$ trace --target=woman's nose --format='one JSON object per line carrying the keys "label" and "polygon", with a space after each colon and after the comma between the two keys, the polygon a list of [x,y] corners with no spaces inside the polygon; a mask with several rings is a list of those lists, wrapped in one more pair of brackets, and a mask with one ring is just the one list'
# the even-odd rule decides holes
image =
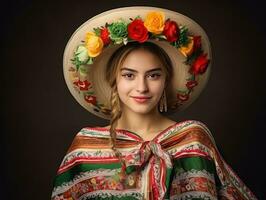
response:
{"label": "woman's nose", "polygon": [[137,84],[137,91],[143,93],[143,92],[147,92],[148,91],[148,87],[147,82],[145,78],[146,77],[142,77],[138,79]]}

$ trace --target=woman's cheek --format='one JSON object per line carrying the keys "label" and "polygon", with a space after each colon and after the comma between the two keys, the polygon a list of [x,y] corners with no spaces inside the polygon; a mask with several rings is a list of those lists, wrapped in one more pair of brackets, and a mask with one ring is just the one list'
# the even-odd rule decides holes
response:
{"label": "woman's cheek", "polygon": [[160,81],[153,83],[149,86],[152,86],[150,87],[154,93],[162,93],[164,89],[164,82]]}
{"label": "woman's cheek", "polygon": [[130,82],[122,79],[121,78],[117,85],[118,91],[121,95],[125,95],[130,92],[131,89],[130,88],[132,87]]}

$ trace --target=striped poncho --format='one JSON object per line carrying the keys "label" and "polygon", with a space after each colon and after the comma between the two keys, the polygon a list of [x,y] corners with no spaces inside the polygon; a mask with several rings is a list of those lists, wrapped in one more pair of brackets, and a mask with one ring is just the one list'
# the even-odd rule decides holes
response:
{"label": "striped poncho", "polygon": [[[122,156],[125,161],[125,167],[121,168],[121,164],[111,148],[110,141],[110,134],[108,128],[96,128],[88,127],[81,129],[75,137],[58,170],[57,175],[54,180],[52,195],[52,200],[72,200],[77,199],[81,200],[92,199],[102,200],[113,199],[121,200],[142,199],[148,200],[171,199],[215,199],[250,200],[257,199],[223,159],[216,146],[213,138],[207,127],[199,121],[189,120],[172,125],[158,134],[155,138],[150,141],[144,141],[138,134],[122,129],[117,129],[117,148],[122,154]],[[125,169],[125,176],[121,176],[121,169]]]}

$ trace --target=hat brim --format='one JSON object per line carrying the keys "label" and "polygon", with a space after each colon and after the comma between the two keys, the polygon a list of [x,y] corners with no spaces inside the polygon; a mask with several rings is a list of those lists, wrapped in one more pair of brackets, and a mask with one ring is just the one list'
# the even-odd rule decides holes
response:
{"label": "hat brim", "polygon": [[[180,105],[177,110],[182,110],[188,107],[200,94],[206,85],[210,75],[212,56],[210,43],[207,35],[200,25],[190,18],[177,12],[165,9],[153,7],[127,7],[110,10],[102,13],[90,19],[83,24],[73,33],[66,46],[64,53],[63,63],[64,77],[67,85],[71,93],[74,97],[85,109],[99,117],[106,119],[110,119],[110,91],[112,90],[105,79],[105,68],[110,57],[115,50],[122,45],[112,45],[105,48],[99,56],[95,58],[93,64],[87,66],[88,74],[86,77],[82,77],[78,72],[74,70],[71,59],[77,47],[85,37],[87,32],[93,31],[93,28],[103,26],[107,23],[111,23],[120,19],[121,18],[126,19],[135,18],[137,15],[144,19],[147,13],[151,11],[160,11],[164,13],[166,19],[170,18],[171,20],[175,21],[180,25],[186,26],[192,35],[200,35],[202,48],[207,55],[210,62],[205,73],[198,76],[196,80],[198,84],[189,95],[189,98]],[[175,103],[176,94],[177,92],[186,90],[186,82],[191,77],[188,66],[185,63],[186,57],[180,53],[180,51],[168,42],[164,41],[148,40],[153,42],[163,48],[169,56],[173,65],[173,78],[171,84],[172,91],[171,91],[173,99],[168,99],[169,102]],[[97,102],[90,101],[84,98],[84,94],[73,85],[73,82],[79,79],[87,79],[90,84],[90,91],[97,100]],[[169,107],[171,111],[171,106],[169,106]]]}

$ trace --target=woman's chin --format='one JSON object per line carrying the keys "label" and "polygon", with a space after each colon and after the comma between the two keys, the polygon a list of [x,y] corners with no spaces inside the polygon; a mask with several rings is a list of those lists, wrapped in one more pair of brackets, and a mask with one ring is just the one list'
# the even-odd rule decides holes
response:
{"label": "woman's chin", "polygon": [[151,113],[153,109],[149,106],[135,106],[130,108],[132,112],[133,111],[134,113],[143,114],[147,114]]}
{"label": "woman's chin", "polygon": [[128,108],[131,112],[141,114],[148,114],[152,112],[154,112],[156,105],[157,104],[153,104],[155,103],[150,101],[148,102],[142,103],[142,102],[140,103],[133,100],[134,101],[129,101],[125,104],[122,105],[124,105],[123,107],[127,110]]}

